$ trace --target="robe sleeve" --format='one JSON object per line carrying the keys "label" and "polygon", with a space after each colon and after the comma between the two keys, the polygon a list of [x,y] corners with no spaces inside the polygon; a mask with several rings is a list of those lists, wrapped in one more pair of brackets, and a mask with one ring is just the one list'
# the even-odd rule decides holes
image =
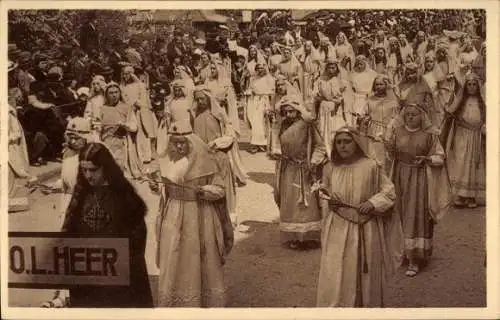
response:
{"label": "robe sleeve", "polygon": [[396,197],[395,189],[394,185],[391,181],[385,174],[382,170],[378,169],[380,170],[376,170],[378,176],[377,179],[379,182],[379,192],[371,197],[368,201],[374,206],[374,210],[378,213],[382,213],[388,211],[394,204]]}
{"label": "robe sleeve", "polygon": [[434,135],[432,135],[432,142],[431,140],[432,146],[428,155],[430,159],[430,165],[436,167],[444,165],[445,152],[439,140],[438,136]]}
{"label": "robe sleeve", "polygon": [[140,108],[149,108],[148,99],[147,89],[145,84],[140,80],[137,81],[140,81],[139,86],[139,91],[137,100],[134,104]]}
{"label": "robe sleeve", "polygon": [[127,131],[132,132],[137,132],[138,128],[137,117],[134,112],[133,109],[130,109],[126,120]]}
{"label": "robe sleeve", "polygon": [[319,131],[315,125],[313,124],[311,129],[312,135],[313,149],[311,159],[311,164],[317,165],[322,163],[327,159],[326,148],[324,140],[321,136]]}
{"label": "robe sleeve", "polygon": [[84,112],[84,117],[92,117],[93,107],[93,105],[90,99],[89,99],[86,104],[86,106]]}
{"label": "robe sleeve", "polygon": [[[330,163],[327,163],[324,168],[322,175],[321,183],[324,188],[328,190],[331,190],[331,184],[330,180],[332,168]],[[322,218],[324,218],[329,215],[330,210],[329,201],[324,199],[320,199],[320,206]]]}
{"label": "robe sleeve", "polygon": [[9,113],[9,118],[8,125],[9,131],[8,129],[9,142],[13,141],[17,141],[18,139],[22,138],[22,132],[20,129],[19,123],[15,116],[13,114]]}

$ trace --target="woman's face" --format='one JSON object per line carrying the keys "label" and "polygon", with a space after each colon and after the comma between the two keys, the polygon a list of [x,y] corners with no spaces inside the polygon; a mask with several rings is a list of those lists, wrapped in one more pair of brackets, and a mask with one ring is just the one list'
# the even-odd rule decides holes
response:
{"label": "woman's face", "polygon": [[95,81],[96,82],[92,82],[92,87],[94,91],[94,92],[98,93],[102,91],[103,89],[101,87],[100,83]]}
{"label": "woman's face", "polygon": [[255,70],[257,74],[261,76],[265,75],[265,70],[264,66],[259,64],[259,65],[256,66]]}
{"label": "woman's face", "polygon": [[283,52],[283,57],[285,61],[287,61],[291,59],[292,55],[292,53],[290,49],[285,49]]}
{"label": "woman's face", "polygon": [[257,56],[257,51],[255,47],[251,47],[249,50],[249,57],[254,58],[258,57]]}
{"label": "woman's face", "polygon": [[406,72],[406,79],[411,83],[413,83],[417,81],[417,70],[411,69],[407,69]]}
{"label": "woman's face", "polygon": [[178,156],[183,157],[187,156],[189,153],[189,144],[188,140],[184,137],[172,136],[170,139],[170,143],[174,150]]}
{"label": "woman's face", "polygon": [[215,65],[211,65],[210,68],[211,72],[211,76],[213,77],[217,77],[218,75],[218,71],[216,66]]}
{"label": "woman's face", "polygon": [[176,79],[180,79],[181,77],[181,73],[180,69],[176,69],[178,68],[174,69],[174,76]]}
{"label": "woman's face", "polygon": [[419,109],[415,107],[407,107],[405,110],[404,115],[404,119],[405,123],[409,128],[413,129],[420,128],[422,121],[422,117],[421,113]]}
{"label": "woman's face", "polygon": [[208,55],[206,54],[202,54],[201,57],[201,61],[204,66],[207,65],[208,65],[209,61],[210,61]]}
{"label": "woman's face", "polygon": [[184,95],[182,89],[183,88],[178,87],[174,87],[174,96],[177,98],[183,97]]}
{"label": "woman's face", "polygon": [[386,93],[386,84],[384,80],[379,78],[377,78],[374,83],[374,90],[377,95],[382,95]]}
{"label": "woman's face", "polygon": [[128,68],[125,68],[123,72],[125,82],[126,81],[131,81],[132,79],[133,74],[133,70]]}
{"label": "woman's face", "polygon": [[326,70],[328,75],[331,76],[335,76],[338,72],[339,70],[337,64],[333,63],[329,63],[331,64],[328,64]]}
{"label": "woman's face", "polygon": [[270,47],[266,47],[264,50],[264,54],[266,58],[268,58],[272,55],[272,51]]}
{"label": "woman's face", "polygon": [[343,44],[345,41],[345,36],[343,34],[339,34],[337,38],[339,44]]}
{"label": "woman's face", "polygon": [[312,43],[308,42],[307,41],[304,45],[304,49],[306,53],[310,53],[312,50]]}
{"label": "woman's face", "polygon": [[425,70],[428,72],[433,70],[434,68],[435,63],[434,60],[430,59],[426,59],[425,62],[424,67],[425,65]]}
{"label": "woman's face", "polygon": [[337,135],[336,136],[334,142],[336,151],[342,159],[351,159],[354,155],[357,149],[357,145],[356,143],[350,134],[346,133],[341,133]]}
{"label": "woman's face", "polygon": [[356,66],[355,64],[356,69],[358,72],[362,72],[365,71],[366,67],[366,62],[363,60],[359,60],[357,61],[356,62]]}
{"label": "woman's face", "polygon": [[470,95],[474,95],[478,93],[479,89],[478,83],[475,81],[467,81],[466,86],[467,94]]}
{"label": "woman's face", "polygon": [[91,186],[101,186],[105,184],[107,182],[105,176],[103,168],[97,166],[90,161],[81,161],[80,164],[80,168],[83,175],[87,181]]}
{"label": "woman's face", "polygon": [[65,136],[65,141],[68,147],[73,150],[77,151],[82,149],[86,144],[86,140],[79,136],[73,133],[66,133]]}
{"label": "woman's face", "polygon": [[383,58],[385,55],[385,51],[382,49],[378,49],[376,52],[377,57],[379,58]]}
{"label": "woman's face", "polygon": [[276,84],[276,90],[277,94],[282,95],[286,95],[287,93],[286,83],[283,81],[278,81]]}
{"label": "woman's face", "polygon": [[111,105],[115,105],[119,101],[120,97],[120,92],[119,88],[115,87],[110,87],[107,91],[107,98],[109,102]]}
{"label": "woman's face", "polygon": [[198,106],[203,108],[208,106],[208,98],[204,93],[200,92],[196,92],[194,96],[196,101],[198,104]]}

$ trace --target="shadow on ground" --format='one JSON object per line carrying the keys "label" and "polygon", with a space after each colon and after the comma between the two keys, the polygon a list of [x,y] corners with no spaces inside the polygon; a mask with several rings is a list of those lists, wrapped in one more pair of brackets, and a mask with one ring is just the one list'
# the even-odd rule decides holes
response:
{"label": "shadow on ground", "polygon": [[286,248],[281,244],[278,224],[274,223],[254,221],[245,221],[241,224],[248,229],[238,235],[236,244],[228,259],[225,269],[226,281],[229,288],[228,300],[228,307],[313,307],[316,299],[316,284],[319,268],[320,250],[296,251]]}
{"label": "shadow on ground", "polygon": [[269,186],[274,187],[275,179],[275,175],[274,173],[264,172],[249,172],[248,175],[251,180],[257,183],[271,185]]}

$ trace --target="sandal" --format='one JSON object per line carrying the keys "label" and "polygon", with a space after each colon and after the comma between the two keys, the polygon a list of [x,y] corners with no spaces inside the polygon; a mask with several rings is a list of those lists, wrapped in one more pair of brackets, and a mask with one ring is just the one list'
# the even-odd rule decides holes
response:
{"label": "sandal", "polygon": [[416,276],[419,271],[419,267],[416,265],[409,265],[406,272],[405,271],[405,275],[409,277],[413,277]]}
{"label": "sandal", "polygon": [[252,147],[247,151],[252,154],[256,154],[258,152],[258,148],[256,147]]}

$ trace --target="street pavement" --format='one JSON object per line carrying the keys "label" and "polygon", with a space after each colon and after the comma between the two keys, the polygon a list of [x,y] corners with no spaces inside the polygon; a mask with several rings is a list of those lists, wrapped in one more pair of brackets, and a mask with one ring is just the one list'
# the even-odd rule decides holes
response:
{"label": "street pavement", "polygon": [[[280,243],[278,223],[279,213],[273,199],[274,162],[269,160],[263,153],[252,155],[242,150],[242,158],[250,178],[246,186],[238,189],[238,210],[240,226],[235,235],[235,245],[224,267],[229,294],[228,307],[314,307],[321,250],[295,251],[286,248]],[[485,208],[454,210],[437,225],[435,230],[434,255],[430,265],[414,278],[405,277],[403,268],[389,281],[385,303],[387,307],[486,307],[485,230]],[[31,207],[30,211],[9,214],[9,231],[59,231],[63,218],[57,211],[60,195],[44,195],[37,190],[31,196]],[[154,227],[158,206],[158,198],[149,191],[147,184],[136,184],[137,190],[147,203],[149,210],[146,219],[148,230],[146,257],[154,295],[157,287],[156,278],[158,271],[154,263],[156,244],[154,236]],[[9,306],[14,307],[37,307],[52,296],[54,290],[9,289]],[[247,131],[241,141],[247,141]]]}

